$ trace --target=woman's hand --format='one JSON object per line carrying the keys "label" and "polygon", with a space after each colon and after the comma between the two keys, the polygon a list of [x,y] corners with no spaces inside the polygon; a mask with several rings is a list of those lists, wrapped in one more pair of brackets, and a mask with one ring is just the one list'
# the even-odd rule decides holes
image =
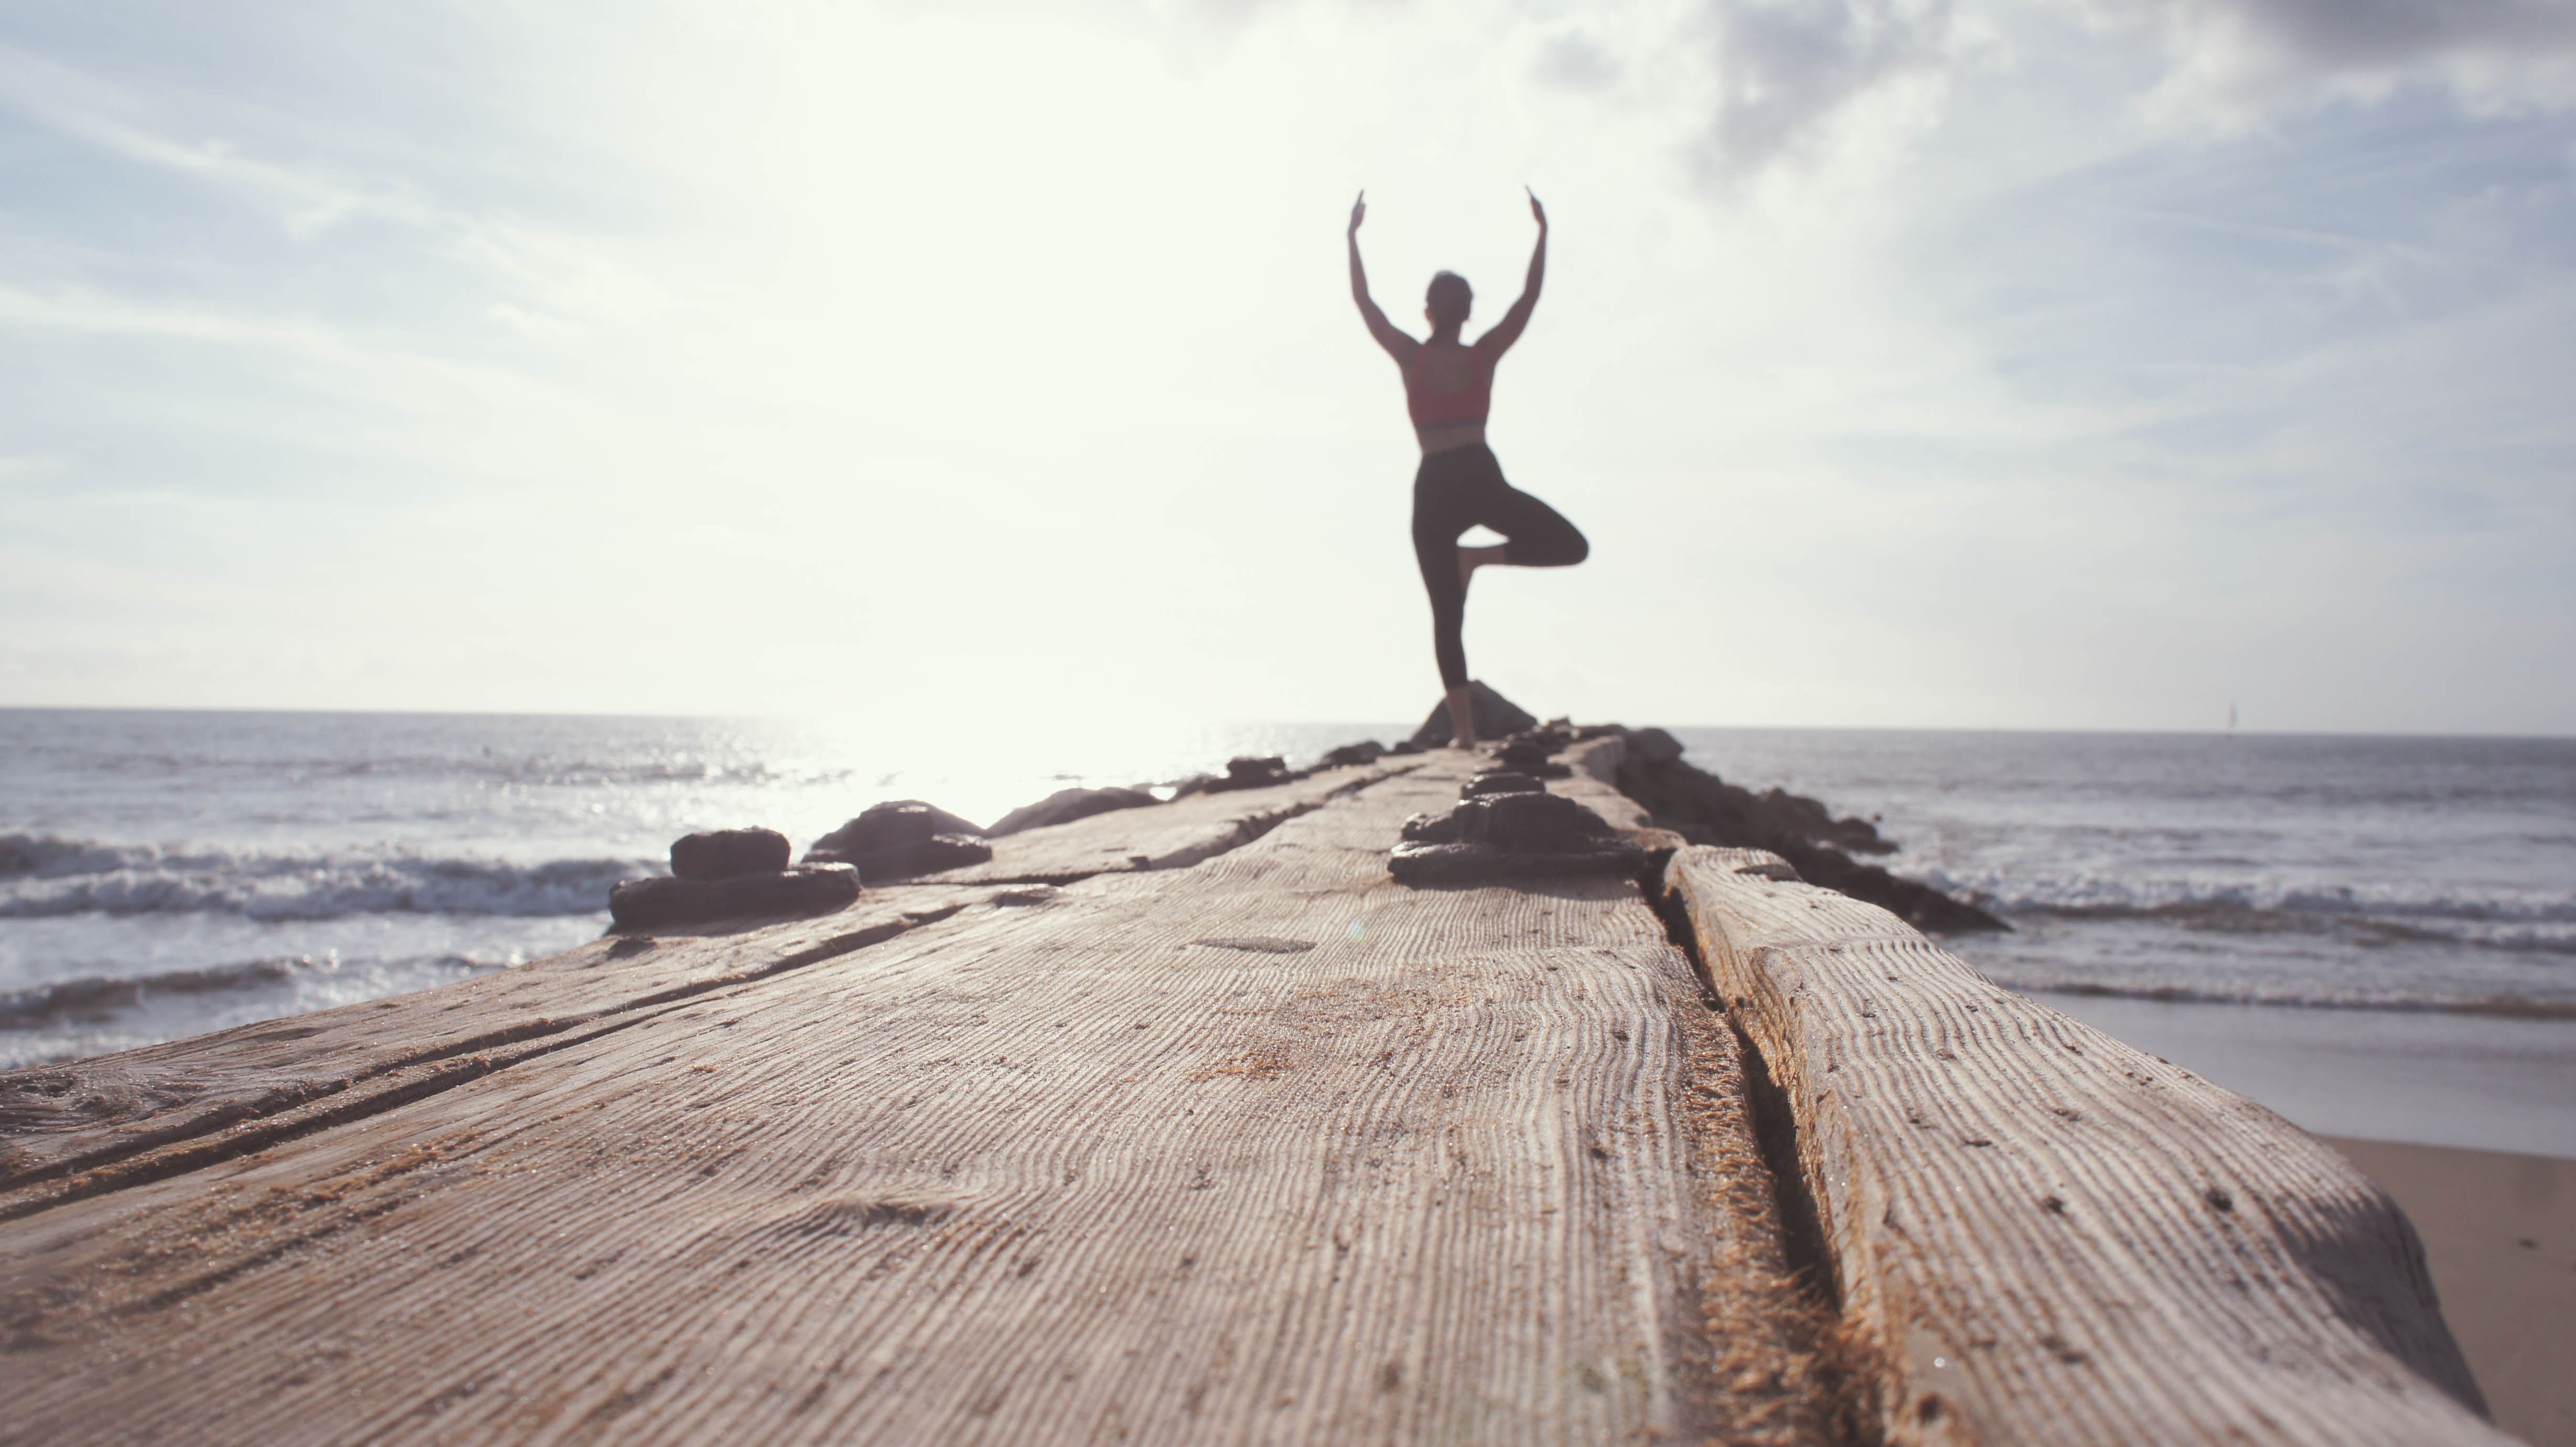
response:
{"label": "woman's hand", "polygon": [[1354,234],[1361,227],[1365,214],[1365,193],[1363,189],[1355,200],[1351,213],[1349,223],[1349,233]]}
{"label": "woman's hand", "polygon": [[[1547,229],[1548,221],[1542,205],[1526,185],[1525,192],[1529,198],[1531,212],[1536,223],[1543,231]],[[1355,218],[1354,227],[1358,223]]]}

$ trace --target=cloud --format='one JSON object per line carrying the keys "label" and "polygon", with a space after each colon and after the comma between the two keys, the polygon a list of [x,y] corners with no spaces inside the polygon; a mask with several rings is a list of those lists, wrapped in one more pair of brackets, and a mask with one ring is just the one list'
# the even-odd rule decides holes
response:
{"label": "cloud", "polygon": [[1611,88],[1621,76],[1622,65],[1590,36],[1572,30],[1556,33],[1542,42],[1532,73],[1543,82],[1571,90],[1597,92]]}
{"label": "cloud", "polygon": [[222,140],[178,141],[119,113],[134,110],[131,97],[64,66],[14,48],[0,46],[0,103],[44,127],[131,161],[186,174],[274,212],[289,233],[302,238],[360,216],[417,227],[451,223],[408,187],[359,184],[246,156]]}
{"label": "cloud", "polygon": [[[1781,165],[1816,164],[1866,127],[1863,117],[1896,101],[1893,132],[1924,130],[1953,76],[1984,59],[2006,59],[2010,67],[2065,64],[2063,20],[2076,18],[2100,59],[2143,36],[2154,41],[2142,67],[2113,66],[2139,89],[2100,96],[2116,105],[2143,102],[2151,117],[2230,128],[2336,101],[2374,103],[2407,88],[2431,88],[2471,113],[2576,107],[2576,0],[1708,0],[1695,19],[1707,39],[1713,84],[1702,150],[1713,171],[1735,180]],[[1599,87],[1608,59],[1588,38],[1568,33],[1551,40],[1542,51],[1537,74],[1562,85]]]}
{"label": "cloud", "polygon": [[2576,103],[2576,5],[2563,0],[2091,0],[2094,13],[2116,25],[2158,32],[2173,65],[2158,96],[2167,107],[2196,107],[2233,117],[2326,98],[2376,99],[2407,84],[2436,84],[2474,111],[2524,105],[2555,107]]}
{"label": "cloud", "polygon": [[1820,4],[1794,0],[1717,0],[1704,14],[1715,40],[1717,94],[1709,138],[1717,165],[1738,176],[1818,150],[1838,122],[1868,100],[1908,81],[1936,76],[1946,68],[1953,46],[1954,7],[1950,0],[1841,0]]}

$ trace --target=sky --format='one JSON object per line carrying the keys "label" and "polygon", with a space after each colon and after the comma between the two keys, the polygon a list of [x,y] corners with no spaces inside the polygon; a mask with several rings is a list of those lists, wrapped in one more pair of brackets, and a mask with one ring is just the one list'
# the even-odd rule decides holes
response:
{"label": "sky", "polygon": [[0,3],[0,704],[1017,718],[1395,721],[1424,713],[1439,691],[1406,523],[1415,453],[1395,372],[1349,303],[1341,231],[1359,189],[1374,293],[1407,326],[1433,269],[1465,273],[1489,322],[1514,296],[1534,232],[1520,188],[1534,187],[1555,222],[1544,299],[1497,381],[1491,440],[1506,472],[1590,535],[1583,567],[1480,573],[1467,616],[1472,671],[1539,713],[1695,725],[2181,729],[2320,730],[2576,734],[2576,0],[1815,0],[764,3]]}

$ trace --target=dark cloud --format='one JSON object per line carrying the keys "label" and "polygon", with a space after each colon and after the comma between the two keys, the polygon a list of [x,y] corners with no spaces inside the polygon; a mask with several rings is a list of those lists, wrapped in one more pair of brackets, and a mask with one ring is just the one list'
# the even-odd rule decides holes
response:
{"label": "dark cloud", "polygon": [[[2175,76],[2187,76],[2229,108],[2271,109],[2314,101],[2321,87],[2427,82],[2471,103],[2516,100],[2555,106],[2576,104],[2576,0],[2072,0],[2068,7],[2118,31],[2159,33]],[[1985,32],[2009,35],[2045,9],[1986,0],[1708,0],[1700,13],[1712,46],[1716,92],[1705,154],[1719,173],[1741,176],[1812,151],[1855,106],[1894,84],[1946,71],[1957,61],[1963,14]],[[1543,58],[1542,71],[1562,63],[1570,79],[1577,56]]]}
{"label": "dark cloud", "polygon": [[1716,0],[1705,13],[1716,43],[1718,95],[1711,137],[1714,158],[1722,169],[1742,175],[1807,148],[1851,105],[1888,84],[1939,69],[1946,60],[1953,21],[1951,0],[1904,3],[1900,0]]}
{"label": "dark cloud", "polygon": [[2576,52],[2576,5],[2563,0],[2115,0],[2104,8],[2162,22],[2187,33],[2231,32],[2272,52],[2267,58],[2307,69],[2331,72],[2398,72],[2424,62],[2480,56],[2525,59]]}

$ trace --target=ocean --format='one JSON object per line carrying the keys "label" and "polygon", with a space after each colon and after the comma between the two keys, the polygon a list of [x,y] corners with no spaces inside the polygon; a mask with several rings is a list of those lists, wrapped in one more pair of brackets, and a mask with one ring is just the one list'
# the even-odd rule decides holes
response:
{"label": "ocean", "polygon": [[[669,840],[692,829],[763,824],[804,844],[876,800],[915,796],[982,820],[1066,786],[1168,782],[1248,752],[1306,762],[1342,741],[1400,736],[1402,725],[1253,725],[1139,729],[1051,720],[1032,730],[950,719],[898,728],[753,720],[367,714],[0,710],[0,1068],[56,1061],[399,992],[525,963],[599,934],[612,882],[660,869]],[[2261,1039],[2280,1021],[2328,1039],[2414,1029],[2504,1039],[2519,1025],[2576,1038],[2576,740],[1674,728],[1694,763],[1754,789],[1777,785],[1872,819],[1902,848],[1884,865],[1995,910],[2015,928],[1950,944],[2000,983],[2048,997],[2102,1023],[2210,1019]],[[2549,1045],[2534,1088],[2576,1090]]]}

